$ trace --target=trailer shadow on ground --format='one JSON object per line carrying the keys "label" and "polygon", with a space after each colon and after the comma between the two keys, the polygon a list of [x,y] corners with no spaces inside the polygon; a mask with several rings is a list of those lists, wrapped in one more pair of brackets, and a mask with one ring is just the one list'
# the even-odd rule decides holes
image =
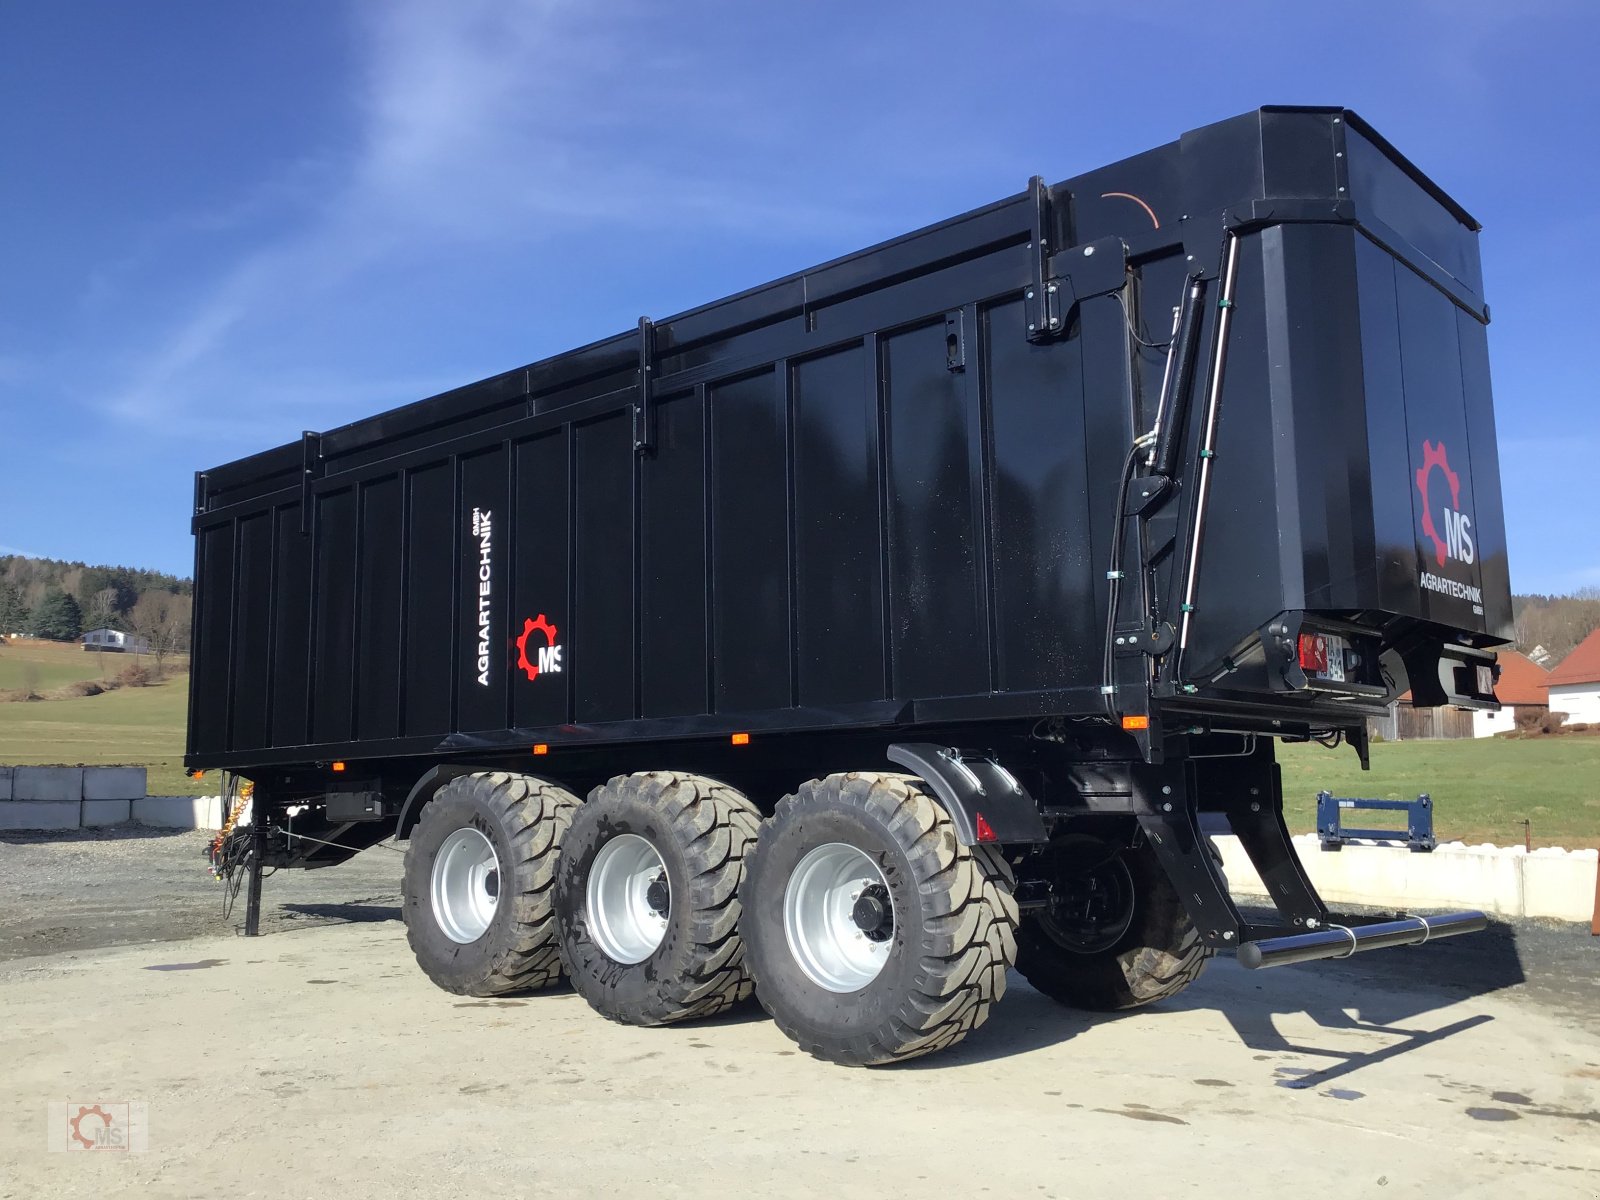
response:
{"label": "trailer shadow on ground", "polygon": [[984,1027],[952,1050],[896,1068],[915,1070],[999,1060],[1066,1042],[1103,1023],[1134,1019],[1149,1021],[1198,1009],[1220,1009],[1242,1043],[1262,1056],[1305,1056],[1331,1060],[1326,1068],[1285,1067],[1282,1087],[1313,1087],[1482,1025],[1492,1018],[1474,1013],[1442,1022],[1429,1016],[1480,996],[1526,983],[1515,927],[1495,921],[1482,933],[1429,946],[1370,953],[1371,962],[1331,961],[1251,972],[1228,956],[1213,960],[1198,983],[1173,1000],[1121,1013],[1088,1013],[1065,1008],[1013,976],[1008,993]]}
{"label": "trailer shadow on ground", "polygon": [[307,927],[299,918],[310,918],[316,925],[337,924],[370,923],[403,920],[403,912],[400,905],[361,900],[344,903],[284,903],[279,910],[288,916],[288,923],[273,932],[281,933]]}

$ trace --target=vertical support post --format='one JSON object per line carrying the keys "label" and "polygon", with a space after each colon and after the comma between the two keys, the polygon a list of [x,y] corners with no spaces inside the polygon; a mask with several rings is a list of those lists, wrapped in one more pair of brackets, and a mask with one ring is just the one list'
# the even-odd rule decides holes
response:
{"label": "vertical support post", "polygon": [[259,935],[263,859],[266,841],[265,822],[261,819],[262,813],[252,811],[251,852],[249,866],[245,936],[254,937]]}

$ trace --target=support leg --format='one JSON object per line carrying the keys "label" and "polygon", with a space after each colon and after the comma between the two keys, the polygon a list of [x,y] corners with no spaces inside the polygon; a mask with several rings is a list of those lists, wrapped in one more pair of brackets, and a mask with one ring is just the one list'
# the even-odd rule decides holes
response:
{"label": "support leg", "polygon": [[266,839],[265,822],[256,816],[252,824],[246,917],[245,924],[245,937],[259,936],[259,929],[263,862]]}

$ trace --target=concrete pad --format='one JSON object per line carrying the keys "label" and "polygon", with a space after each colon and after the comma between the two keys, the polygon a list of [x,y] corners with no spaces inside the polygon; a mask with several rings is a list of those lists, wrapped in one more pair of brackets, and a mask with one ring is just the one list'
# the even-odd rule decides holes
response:
{"label": "concrete pad", "polygon": [[147,772],[145,767],[122,766],[84,768],[83,785],[83,800],[108,800],[129,801],[145,797]]}
{"label": "concrete pad", "polygon": [[[1353,964],[1332,978],[1319,965],[1250,973],[1220,958],[1178,999],[1115,1016],[1072,1012],[1016,979],[987,1022],[958,1047],[899,1069],[847,1070],[810,1059],[752,1004],[718,1019],[649,1030],[606,1022],[568,989],[481,1001],[440,991],[417,970],[398,920],[293,930],[251,942],[229,936],[22,960],[0,966],[8,1019],[0,1025],[0,1137],[7,1148],[6,1184],[17,1197],[148,1191],[338,1196],[342,1200],[483,1192],[514,1196],[718,1195],[819,1196],[848,1200],[899,1196],[1117,1197],[1178,1195],[1245,1200],[1320,1197],[1592,1199],[1599,1176],[1600,1036],[1591,1014],[1548,1009],[1519,996],[1421,985],[1429,950],[1375,952],[1415,956],[1371,979]],[[51,1103],[146,1102],[150,1152],[72,1160],[46,1150]],[[1384,982],[1409,971],[1408,989]]]}
{"label": "concrete pad", "polygon": [[14,768],[13,801],[70,801],[75,803],[83,798],[83,770],[82,766],[68,767],[54,767],[21,766]]}
{"label": "concrete pad", "polygon": [[13,797],[13,778],[14,768],[4,765],[0,770],[0,801],[10,801]]}
{"label": "concrete pad", "polygon": [[81,803],[81,823],[84,828],[125,823],[130,819],[131,801],[123,799],[94,800],[86,799]]}
{"label": "concrete pad", "polygon": [[74,830],[80,828],[80,804],[76,801],[19,801],[15,800],[0,806],[0,830]]}
{"label": "concrete pad", "polygon": [[145,797],[133,799],[131,806],[131,819],[138,823],[158,827],[188,829],[216,829],[221,827],[221,797]]}

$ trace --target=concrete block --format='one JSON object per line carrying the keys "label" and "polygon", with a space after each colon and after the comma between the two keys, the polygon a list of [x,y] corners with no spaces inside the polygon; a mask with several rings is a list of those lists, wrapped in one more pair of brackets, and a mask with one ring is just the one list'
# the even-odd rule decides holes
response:
{"label": "concrete block", "polygon": [[0,806],[0,830],[75,830],[79,828],[80,804],[76,801],[13,801]]}
{"label": "concrete block", "polygon": [[222,821],[220,797],[147,797],[132,800],[131,808],[132,820],[141,824],[161,827],[195,829],[219,829]]}
{"label": "concrete block", "polygon": [[49,767],[19,766],[14,768],[13,787],[13,801],[79,802],[83,797],[83,767]]}
{"label": "concrete block", "polygon": [[[1540,849],[1528,855],[1522,846],[1443,844],[1430,854],[1414,854],[1403,848],[1357,844],[1336,852],[1321,852],[1315,834],[1294,838],[1296,848],[1316,889],[1330,905],[1359,904],[1400,909],[1476,909],[1505,917],[1532,917],[1587,922],[1592,913],[1600,854],[1593,850]],[[1263,896],[1267,893],[1235,836],[1220,836],[1215,839],[1231,889],[1238,895]]]}
{"label": "concrete block", "polygon": [[99,800],[130,801],[145,797],[147,772],[145,767],[113,766],[109,767],[85,767],[83,777],[83,800]]}
{"label": "concrete block", "polygon": [[4,765],[0,770],[0,801],[10,801],[13,797],[13,780],[14,768]]}
{"label": "concrete block", "polygon": [[1600,851],[1590,849],[1567,852],[1553,847],[1534,851],[1523,860],[1525,916],[1589,923],[1593,913],[1596,891],[1596,873],[1600,868]]}
{"label": "concrete block", "polygon": [[124,823],[130,820],[131,800],[122,799],[85,799],[81,804],[81,824],[84,828]]}

